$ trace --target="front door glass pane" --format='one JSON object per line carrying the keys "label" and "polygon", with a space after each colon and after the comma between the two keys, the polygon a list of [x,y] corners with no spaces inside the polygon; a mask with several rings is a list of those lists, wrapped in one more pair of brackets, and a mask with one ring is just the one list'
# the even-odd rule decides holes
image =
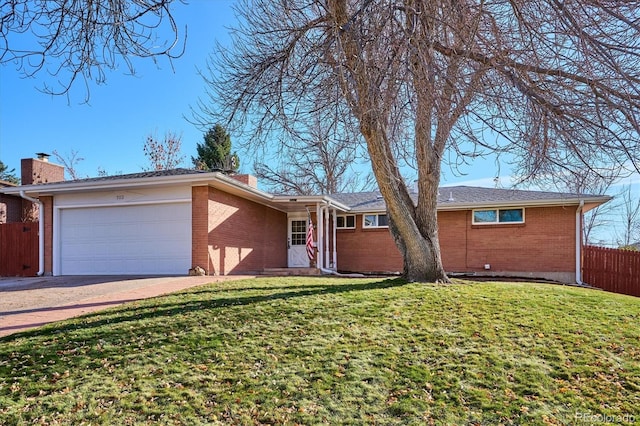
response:
{"label": "front door glass pane", "polygon": [[291,245],[306,245],[306,220],[291,220]]}

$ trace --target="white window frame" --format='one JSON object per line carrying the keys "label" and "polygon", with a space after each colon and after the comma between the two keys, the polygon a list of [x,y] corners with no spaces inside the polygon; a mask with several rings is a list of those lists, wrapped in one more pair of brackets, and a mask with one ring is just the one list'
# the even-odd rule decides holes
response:
{"label": "white window frame", "polygon": [[[337,219],[342,218],[344,218],[344,226],[339,226],[336,220],[336,229],[355,229],[356,227],[356,215],[337,215]],[[349,218],[350,217],[354,218],[353,219],[353,226],[348,226],[347,223],[347,218]]]}
{"label": "white window frame", "polygon": [[[362,220],[363,228],[366,229],[388,228],[388,225],[378,225],[379,221],[379,216],[387,216],[387,214],[385,213],[366,213],[362,215]],[[366,216],[375,216],[375,225],[367,225],[365,219]],[[388,222],[388,216],[387,218],[387,224]]]}
{"label": "white window frame", "polygon": [[[507,208],[492,208],[472,209],[472,225],[510,225],[525,224],[525,207],[509,207]],[[522,210],[522,221],[518,221],[500,222],[500,212],[506,210]],[[494,211],[496,215],[496,221],[490,222],[475,222],[475,213],[479,211]]]}

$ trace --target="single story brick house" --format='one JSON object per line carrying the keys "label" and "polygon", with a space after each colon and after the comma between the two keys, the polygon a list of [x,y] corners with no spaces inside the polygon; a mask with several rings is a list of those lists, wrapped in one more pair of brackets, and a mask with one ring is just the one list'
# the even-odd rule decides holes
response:
{"label": "single story brick house", "polygon": [[[184,274],[192,267],[199,266],[212,275],[260,273],[271,268],[315,267],[323,272],[395,273],[402,270],[402,259],[389,233],[384,202],[378,192],[308,196],[273,195],[258,189],[255,177],[184,169],[150,172],[67,181],[59,180],[59,167],[42,159],[25,159],[22,167],[41,170],[44,177],[50,169],[56,179],[0,189],[5,194],[24,197],[40,205],[41,273],[57,275]],[[454,186],[441,188],[438,209],[439,232],[444,268],[450,273],[546,278],[564,282],[580,281],[582,213],[610,200],[608,196]],[[307,257],[306,239],[310,216],[314,225],[315,257],[311,263]]]}

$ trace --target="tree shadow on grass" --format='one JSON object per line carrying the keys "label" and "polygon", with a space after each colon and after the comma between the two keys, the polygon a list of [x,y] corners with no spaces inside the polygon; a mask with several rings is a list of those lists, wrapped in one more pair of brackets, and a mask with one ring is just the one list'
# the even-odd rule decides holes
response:
{"label": "tree shadow on grass", "polygon": [[[147,320],[158,318],[169,318],[173,316],[204,310],[212,310],[234,306],[245,306],[267,302],[320,295],[326,295],[375,290],[404,286],[409,283],[403,279],[395,278],[376,282],[339,284],[331,283],[293,286],[289,285],[279,286],[266,286],[236,287],[225,289],[217,288],[206,290],[185,291],[166,295],[139,301],[142,305],[126,306],[107,311],[96,312],[78,317],[59,325],[54,323],[43,328],[17,333],[0,338],[0,342],[18,338],[44,337],[48,335],[57,335],[75,331],[101,327],[107,325],[113,326],[129,322]],[[267,292],[254,296],[224,297],[224,293],[237,293],[246,291]],[[153,303],[148,301],[169,300],[177,298],[195,298],[195,300],[180,301],[163,303]],[[196,297],[211,294],[212,298]],[[278,292],[269,293],[274,290]]]}

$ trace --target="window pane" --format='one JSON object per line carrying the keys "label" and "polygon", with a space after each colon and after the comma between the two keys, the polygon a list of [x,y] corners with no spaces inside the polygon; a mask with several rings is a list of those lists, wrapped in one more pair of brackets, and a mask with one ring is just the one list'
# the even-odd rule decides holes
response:
{"label": "window pane", "polygon": [[499,210],[499,222],[523,222],[523,209],[510,209],[506,210]]}
{"label": "window pane", "polygon": [[375,227],[376,225],[376,215],[364,215],[364,226],[367,227]]}
{"label": "window pane", "polygon": [[346,227],[351,228],[355,228],[355,216],[351,215],[352,216],[346,216]]}
{"label": "window pane", "polygon": [[497,214],[496,210],[478,210],[473,212],[473,221],[476,223],[493,223],[497,222]]}
{"label": "window pane", "polygon": [[291,231],[294,232],[300,232],[305,233],[306,231],[306,220],[293,220],[291,223]]}
{"label": "window pane", "polygon": [[291,245],[306,245],[306,220],[292,220],[291,223]]}
{"label": "window pane", "polygon": [[348,216],[337,216],[337,228],[355,228],[355,216],[351,215],[346,215]]}
{"label": "window pane", "polygon": [[387,215],[385,214],[381,215],[378,215],[378,226],[382,227],[383,226],[388,226],[388,224]]}
{"label": "window pane", "polygon": [[306,235],[304,234],[292,234],[291,239],[291,244],[294,245],[305,245],[306,243]]}

